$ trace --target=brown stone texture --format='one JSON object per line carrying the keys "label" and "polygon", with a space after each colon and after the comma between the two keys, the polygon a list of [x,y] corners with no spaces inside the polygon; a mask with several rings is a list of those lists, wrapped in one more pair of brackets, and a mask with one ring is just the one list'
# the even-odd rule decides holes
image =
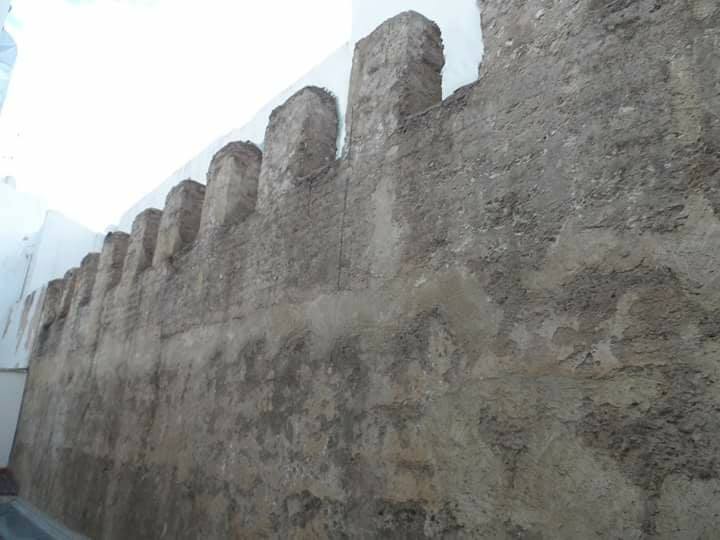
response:
{"label": "brown stone texture", "polygon": [[[435,25],[413,13],[390,20],[357,47],[353,73],[350,146],[342,159],[293,169],[293,149],[330,139],[336,127],[324,121],[307,128],[311,114],[288,114],[285,132],[268,130],[260,183],[277,181],[270,212],[255,211],[243,221],[177,247],[168,240],[180,237],[178,207],[166,209],[158,241],[173,264],[157,264],[88,304],[75,300],[67,317],[56,319],[37,337],[12,465],[24,498],[86,535],[106,539],[289,538],[710,539],[720,530],[720,124],[720,8],[706,0],[481,0],[486,52],[479,80],[440,103],[440,40]],[[97,308],[103,315],[93,339],[82,339]],[[314,109],[327,112],[324,101],[302,93]],[[78,283],[89,279],[84,263]]]}
{"label": "brown stone texture", "polygon": [[106,235],[100,255],[89,305],[87,325],[83,324],[83,335],[80,339],[83,347],[87,347],[91,350],[95,345],[101,332],[100,326],[103,322],[102,318],[105,305],[105,298],[120,282],[130,239],[128,234],[120,232],[113,232]]}
{"label": "brown stone texture", "polygon": [[435,23],[413,12],[405,12],[391,19],[367,37],[357,43],[351,76],[351,88],[346,116],[347,122],[347,143],[354,156],[364,159],[376,159],[381,155],[389,135],[399,129],[405,119],[438,103],[442,95],[442,79],[441,72],[444,65],[443,47],[440,29]]}
{"label": "brown stone texture", "polygon": [[262,160],[262,153],[257,146],[249,142],[231,142],[216,153],[213,158],[208,171],[206,193],[204,201],[200,229],[204,232],[224,226],[235,225],[244,220],[254,212],[257,200],[258,182]]}
{"label": "brown stone texture", "polygon": [[98,268],[92,294],[96,297],[101,297],[105,295],[107,291],[119,283],[128,249],[130,237],[127,233],[113,232],[106,235],[100,255],[98,263]]}
{"label": "brown stone texture", "polygon": [[77,288],[78,286],[78,301],[80,305],[86,305],[90,300],[95,283],[100,256],[100,253],[90,253],[82,260],[79,274]]}
{"label": "brown stone texture", "polygon": [[194,241],[199,229],[206,187],[199,183],[188,179],[181,182],[171,190],[166,199],[166,203],[162,218],[160,222],[158,236],[154,255],[153,264],[157,265],[176,255]]}
{"label": "brown stone texture", "polygon": [[328,166],[335,160],[337,143],[338,123],[337,100],[326,90],[315,87],[305,87],[293,95],[282,105],[273,111],[266,130],[264,152],[259,182],[258,205],[261,212],[266,212],[276,207],[279,200],[284,193],[295,188],[297,180],[302,180]]}
{"label": "brown stone texture", "polygon": [[152,265],[158,234],[163,212],[157,209],[149,208],[140,213],[133,222],[132,229],[122,272],[123,279],[132,279]]}
{"label": "brown stone texture", "polygon": [[58,317],[64,317],[68,316],[76,290],[78,278],[80,270],[79,268],[73,268],[67,271],[63,279],[64,283],[65,283],[58,312]]}
{"label": "brown stone texture", "polygon": [[61,310],[63,295],[65,284],[65,280],[53,280],[48,283],[45,291],[45,295],[40,318],[40,324],[42,328],[49,327],[58,317]]}

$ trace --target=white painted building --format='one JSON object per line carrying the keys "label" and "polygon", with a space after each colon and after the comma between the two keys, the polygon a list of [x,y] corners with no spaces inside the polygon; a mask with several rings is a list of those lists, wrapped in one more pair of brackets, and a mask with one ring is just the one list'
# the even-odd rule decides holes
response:
{"label": "white painted building", "polygon": [[[11,178],[0,180],[0,277],[0,324],[4,323],[8,311],[11,306],[22,299],[24,291],[28,291],[24,286],[31,255],[34,236],[42,227],[46,211],[45,203],[32,195],[17,192]],[[2,356],[0,353],[0,365],[2,365]]]}

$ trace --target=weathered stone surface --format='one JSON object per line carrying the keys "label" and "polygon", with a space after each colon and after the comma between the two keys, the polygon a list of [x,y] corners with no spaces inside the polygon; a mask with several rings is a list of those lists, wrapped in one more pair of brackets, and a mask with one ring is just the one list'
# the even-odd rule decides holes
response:
{"label": "weathered stone surface", "polygon": [[84,257],[81,263],[80,272],[78,280],[78,294],[77,296],[79,305],[84,305],[89,303],[95,283],[100,255],[99,253],[91,253]]}
{"label": "weathered stone surface", "polygon": [[154,255],[158,237],[158,233],[163,213],[163,212],[157,209],[151,208],[143,211],[136,217],[133,223],[123,271],[123,279],[132,280],[139,274],[152,265]]}
{"label": "weathered stone surface", "polygon": [[293,182],[303,179],[329,165],[335,160],[336,152],[338,125],[337,100],[326,90],[315,87],[306,87],[297,92],[282,105],[273,111],[266,131],[263,160],[259,183],[258,205],[261,211],[266,211],[274,205],[282,194],[292,189]]}
{"label": "weathered stone surface", "polygon": [[93,297],[100,302],[108,290],[112,288],[118,284],[121,278],[129,243],[130,237],[128,234],[120,232],[107,233],[104,240],[103,247],[99,258],[97,274],[93,290]]}
{"label": "weathered stone surface", "polygon": [[215,229],[220,226],[227,226],[234,225],[243,221],[255,210],[257,199],[258,181],[262,159],[262,153],[258,147],[250,142],[231,142],[216,153],[211,162],[207,177],[206,195],[204,201],[200,228],[203,232]]}
{"label": "weathered stone surface", "polygon": [[[720,160],[717,37],[720,32],[720,11],[711,3],[681,1],[487,0],[481,3],[487,51],[480,80],[430,109],[397,116],[387,106],[388,92],[367,94],[366,114],[373,115],[373,103],[391,117],[381,134],[355,132],[349,154],[272,199],[278,211],[254,214],[174,252],[173,264],[149,268],[127,292],[106,294],[94,344],[76,337],[88,331],[95,300],[47,326],[35,350],[12,464],[24,498],[94,538],[560,538],[710,538],[719,527],[717,495],[720,478]],[[409,43],[437,43],[426,20],[405,14],[378,31],[358,51],[355,62],[371,66],[365,54],[397,57],[388,27]]]}
{"label": "weathered stone surface", "polygon": [[205,192],[205,186],[191,180],[185,180],[173,188],[167,197],[166,204],[160,224],[154,256],[153,265],[158,265],[169,258],[177,254],[183,249],[192,243],[197,235],[200,223]]}
{"label": "weathered stone surface", "polygon": [[106,297],[111,290],[117,286],[120,282],[130,239],[128,234],[120,232],[113,232],[106,235],[98,262],[94,284],[88,310],[89,316],[89,322],[79,328],[82,334],[81,341],[89,347],[94,347],[99,337]]}
{"label": "weathered stone surface", "polygon": [[58,317],[66,317],[70,312],[71,307],[77,287],[78,277],[79,279],[80,268],[71,268],[65,275],[63,279],[65,284],[58,313]]}
{"label": "weathered stone surface", "polygon": [[346,116],[348,146],[354,157],[365,159],[377,156],[391,134],[397,130],[405,119],[440,102],[442,95],[442,79],[441,72],[444,64],[443,47],[440,29],[435,23],[414,12],[405,12],[393,18],[356,44],[354,61],[351,76],[349,102]]}
{"label": "weathered stone surface", "polygon": [[49,327],[58,317],[60,313],[64,289],[65,287],[65,281],[61,279],[57,280],[53,280],[48,283],[44,295],[44,300],[41,313],[40,324],[42,328]]}

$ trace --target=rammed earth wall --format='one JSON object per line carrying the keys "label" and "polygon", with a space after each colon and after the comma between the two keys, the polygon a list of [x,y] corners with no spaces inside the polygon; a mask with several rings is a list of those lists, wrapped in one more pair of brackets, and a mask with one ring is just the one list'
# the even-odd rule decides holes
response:
{"label": "rammed earth wall", "polygon": [[263,151],[240,142],[220,153],[211,167],[207,189],[188,181],[171,192],[165,214],[142,213],[130,235],[110,235],[100,256],[91,254],[73,277],[48,286],[12,465],[26,499],[93,538],[527,538],[712,538],[720,527],[720,419],[720,9],[714,0],[485,0],[481,2],[486,50],[480,80],[440,103],[441,36],[434,23],[409,12],[387,22],[357,46],[347,115],[349,144],[343,159],[335,160],[336,111],[333,99],[319,88],[304,89],[274,112]]}

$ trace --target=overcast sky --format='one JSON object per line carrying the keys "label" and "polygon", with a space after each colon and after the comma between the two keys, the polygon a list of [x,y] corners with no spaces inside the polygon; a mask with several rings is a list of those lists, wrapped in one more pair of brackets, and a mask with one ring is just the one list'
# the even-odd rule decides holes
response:
{"label": "overcast sky", "polygon": [[329,55],[350,37],[350,0],[263,0],[257,3],[243,0],[13,0],[13,10],[6,26],[18,43],[18,58],[7,99],[0,118],[0,176],[15,175],[20,191],[35,193],[45,199],[50,207],[98,231],[117,221],[122,212],[217,137],[247,121],[259,107]]}

